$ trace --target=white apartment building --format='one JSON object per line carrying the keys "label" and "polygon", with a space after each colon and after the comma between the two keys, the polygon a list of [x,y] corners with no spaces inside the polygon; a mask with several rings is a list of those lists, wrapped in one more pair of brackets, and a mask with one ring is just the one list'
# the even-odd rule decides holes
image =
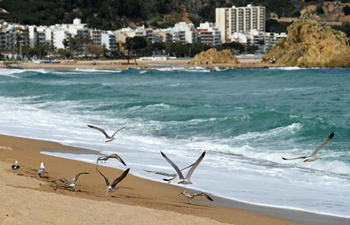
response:
{"label": "white apartment building", "polygon": [[13,47],[17,46],[17,31],[15,27],[15,26],[12,25],[7,23],[8,22],[2,22],[4,23],[0,23],[0,48],[3,49],[9,49]]}
{"label": "white apartment building", "polygon": [[63,44],[63,40],[67,38],[66,31],[64,30],[55,30],[52,32],[53,44],[57,49],[65,49],[65,46]]}
{"label": "white apartment building", "polygon": [[260,31],[265,31],[265,16],[266,14],[264,6],[254,6],[249,4],[245,7],[238,7],[232,6],[232,8],[216,8],[216,26],[221,32],[221,38],[222,42],[230,42],[230,37],[233,33],[238,32],[248,32],[253,29]]}
{"label": "white apartment building", "polygon": [[102,32],[104,31],[100,30],[96,30],[96,29],[94,30],[90,30],[90,42],[94,45],[96,45],[101,46],[102,44]]}
{"label": "white apartment building", "polygon": [[102,32],[101,35],[101,40],[102,46],[104,45],[108,51],[114,51],[116,48],[116,36],[113,32],[109,31],[105,32]]}
{"label": "white apartment building", "polygon": [[276,45],[279,41],[287,38],[287,34],[285,33],[267,33],[269,32],[265,33],[265,52],[267,52],[271,50],[272,46]]}
{"label": "white apartment building", "polygon": [[77,18],[73,20],[73,24],[58,24],[50,26],[37,26],[33,25],[28,27],[29,33],[29,47],[33,48],[38,45],[45,45],[46,43],[50,45],[54,45],[57,49],[64,48],[63,41],[64,39],[75,38],[77,39],[83,37],[89,37],[89,30],[86,24],[82,24],[81,19]]}
{"label": "white apartment building", "polygon": [[195,28],[193,24],[192,23],[188,24],[185,22],[178,22],[180,23],[176,23],[173,29],[173,36],[172,38],[173,42],[181,42],[185,44],[188,43],[196,43],[197,41],[197,33]]}
{"label": "white apartment building", "polygon": [[158,29],[154,30],[154,33],[159,36],[161,42],[172,42],[172,31],[169,27],[168,29]]}
{"label": "white apartment building", "polygon": [[123,32],[119,30],[120,31],[116,31],[114,32],[115,34],[116,43],[117,42],[127,43],[126,42],[127,35]]}
{"label": "white apartment building", "polygon": [[[128,27],[127,28],[123,28],[120,30],[118,30],[115,32],[121,34],[125,36],[125,38],[128,37],[132,38],[136,36],[135,33],[135,29]],[[123,38],[122,36],[121,38]]]}
{"label": "white apartment building", "polygon": [[220,45],[221,45],[221,34],[218,28],[216,28],[214,24],[209,22],[204,22],[206,23],[200,23],[200,25],[201,26],[197,27],[198,38],[198,42],[201,43],[215,46]]}

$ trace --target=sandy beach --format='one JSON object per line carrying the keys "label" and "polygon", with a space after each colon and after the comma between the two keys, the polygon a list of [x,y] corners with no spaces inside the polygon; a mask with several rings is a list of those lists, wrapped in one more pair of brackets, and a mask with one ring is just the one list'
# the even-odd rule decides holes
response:
{"label": "sandy beach", "polygon": [[[178,67],[187,67],[187,63],[191,60],[189,59],[177,59],[173,60],[137,60],[137,65],[135,65],[134,60],[130,60],[129,64],[127,64],[127,60],[93,60],[69,61],[63,60],[59,63],[44,63],[24,62],[19,65],[25,69],[53,69],[57,70],[88,69],[120,69],[124,70],[130,67],[135,67],[147,69],[150,68]],[[226,64],[222,64],[214,65],[220,68],[246,68],[265,67],[260,64],[261,59],[248,59],[239,59],[241,64],[236,65]],[[0,63],[0,68],[6,68],[6,66],[2,63]],[[18,66],[17,64],[12,66]]]}
{"label": "sandy beach", "polygon": [[[95,165],[40,154],[40,151],[47,149],[66,150],[80,152],[87,151],[49,142],[4,136],[0,136],[0,143],[1,177],[0,190],[6,204],[2,204],[0,208],[1,215],[0,220],[2,224],[48,224],[56,220],[55,224],[93,224],[99,221],[104,224],[116,219],[124,224],[220,224],[224,223],[233,224],[298,224],[243,210],[206,204],[205,200],[194,201],[191,205],[185,198],[176,196],[183,190],[179,187],[147,180],[129,174],[120,184],[120,189],[116,191],[112,198],[106,199],[106,187],[103,179],[95,170]],[[90,175],[81,176],[77,186],[78,192],[68,190],[63,186],[49,181],[65,177],[69,179],[79,172],[89,172]],[[101,171],[108,177],[118,177],[122,172],[115,169],[100,167]],[[43,178],[36,176],[37,170],[41,162],[45,163],[47,172]],[[16,171],[11,171],[11,165],[16,159],[20,162],[21,168]],[[78,216],[74,215],[79,212]]]}
{"label": "sandy beach", "polygon": [[[132,175],[132,167],[129,175],[119,185],[120,189],[115,192],[110,199],[106,197],[106,188],[103,178],[95,171],[95,165],[41,154],[42,150],[61,151],[67,151],[77,154],[91,152],[90,150],[80,149],[51,142],[0,135],[0,172],[2,178],[0,182],[0,193],[2,200],[0,211],[0,224],[94,224],[98,223],[107,224],[117,220],[119,224],[226,224],[249,225],[257,224],[262,225],[284,224],[289,225],[303,224],[277,218],[277,217],[288,218],[295,221],[308,221],[312,224],[344,224],[347,220],[303,212],[250,205],[212,196],[214,200],[212,204],[204,199],[199,198],[190,203],[183,197],[178,195],[184,188],[144,179]],[[51,181],[62,178],[72,179],[78,172],[87,172],[91,174],[81,176],[77,184],[76,191],[68,190],[64,186]],[[121,170],[101,166],[100,169],[108,178],[113,179],[121,174]],[[44,162],[47,172],[42,178],[37,175],[37,170],[41,162]],[[15,171],[11,170],[11,166],[16,160],[20,162],[21,168]]]}

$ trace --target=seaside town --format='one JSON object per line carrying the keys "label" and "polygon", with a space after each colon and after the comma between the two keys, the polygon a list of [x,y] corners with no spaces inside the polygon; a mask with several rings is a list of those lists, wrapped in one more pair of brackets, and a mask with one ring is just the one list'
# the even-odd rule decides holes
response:
{"label": "seaside town", "polygon": [[350,92],[350,0],[325,1],[321,0],[157,0],[27,0],[0,0],[0,225],[24,225],[88,225],[105,224],[140,225],[350,225],[350,115],[348,111]]}
{"label": "seaside town", "polygon": [[[206,22],[202,23],[196,28],[193,23],[180,22],[171,27],[165,29],[139,27],[134,28],[128,27],[113,31],[98,30],[94,28],[90,28],[79,18],[74,19],[71,24],[57,24],[49,26],[24,25],[7,22],[8,15],[12,12],[8,12],[4,9],[0,9],[1,30],[0,37],[1,41],[2,57],[6,59],[17,59],[28,60],[48,58],[65,58],[68,52],[75,55],[68,55],[73,58],[83,58],[88,55],[118,55],[119,52],[123,52],[122,58],[126,56],[124,46],[128,38],[143,37],[148,43],[174,43],[189,44],[196,43],[211,46],[220,46],[224,43],[228,43],[235,42],[241,44],[243,50],[235,53],[255,54],[262,59],[262,55],[269,51],[278,41],[287,37],[287,33],[277,33],[265,32],[265,22],[266,14],[264,6],[255,6],[249,3],[246,7],[216,8],[216,22]],[[165,49],[162,51],[155,51],[151,53],[149,57],[143,57],[149,59],[165,59],[161,57],[176,57],[176,55],[171,55]],[[29,49],[34,49],[42,46],[41,52],[35,55],[31,54]],[[190,50],[180,55],[180,57],[193,57],[194,53]]]}
{"label": "seaside town", "polygon": [[[215,71],[219,68],[260,68],[284,66],[319,67],[349,67],[350,50],[348,44],[348,27],[347,16],[350,12],[350,5],[336,1],[323,3],[323,5],[303,7],[298,17],[280,18],[281,24],[275,24],[277,15],[272,13],[268,17],[266,7],[262,5],[247,4],[246,6],[235,6],[215,8],[215,22],[200,22],[198,26],[189,21],[175,23],[173,27],[163,28],[156,28],[157,23],[153,21],[152,26],[145,25],[132,27],[128,26],[115,30],[103,30],[90,27],[80,18],[74,18],[71,24],[39,25],[25,25],[12,22],[10,18],[11,13],[4,9],[0,9],[0,21],[1,57],[4,61],[3,65],[8,68],[43,68],[37,64],[53,64],[62,63],[61,69],[85,68],[108,69],[125,69],[132,65],[148,68],[169,66],[169,59],[172,66],[202,66]],[[269,20],[269,30],[277,30],[286,32],[266,32]],[[57,69],[57,65],[46,65],[45,68]],[[288,27],[276,29],[282,24],[289,24]],[[328,19],[333,14],[334,19]],[[322,49],[316,52],[312,49]],[[156,66],[152,61],[158,61]],[[328,14],[323,18],[321,14]],[[334,28],[345,30],[343,32]]]}

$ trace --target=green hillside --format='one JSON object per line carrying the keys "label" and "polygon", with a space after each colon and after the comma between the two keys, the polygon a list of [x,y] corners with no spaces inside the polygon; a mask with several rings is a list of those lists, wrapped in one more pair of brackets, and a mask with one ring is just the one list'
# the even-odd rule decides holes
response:
{"label": "green hillside", "polygon": [[[21,24],[50,25],[60,23],[71,23],[75,17],[81,18],[83,22],[87,23],[89,27],[93,27],[101,29],[117,29],[130,24],[135,25],[140,25],[164,27],[170,26],[177,22],[181,21],[186,17],[196,24],[206,21],[215,21],[215,8],[219,7],[235,5],[236,6],[245,6],[248,4],[262,5],[266,6],[267,12],[267,18],[271,12],[275,12],[278,16],[293,17],[300,15],[300,10],[303,6],[301,0],[258,0],[254,1],[250,0],[135,0],[131,1],[125,0],[29,0],[1,0],[0,7],[10,12],[12,20]],[[324,1],[310,1],[306,0],[306,4],[319,3]],[[343,2],[350,2],[350,0],[342,1]]]}

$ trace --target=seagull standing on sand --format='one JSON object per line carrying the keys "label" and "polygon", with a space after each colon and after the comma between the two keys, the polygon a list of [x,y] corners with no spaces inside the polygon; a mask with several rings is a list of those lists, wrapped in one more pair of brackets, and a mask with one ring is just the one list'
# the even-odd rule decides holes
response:
{"label": "seagull standing on sand", "polygon": [[42,162],[40,167],[38,171],[38,175],[41,176],[44,172],[45,174],[45,170],[44,163]]}
{"label": "seagull standing on sand", "polygon": [[17,162],[19,161],[14,161],[16,162],[12,165],[12,169],[15,170],[19,169],[20,167],[19,163]]}
{"label": "seagull standing on sand", "polygon": [[193,197],[201,196],[206,198],[207,199],[211,201],[213,201],[213,199],[211,197],[206,194],[202,192],[197,192],[191,195],[192,194],[189,194],[186,190],[182,192],[178,195],[182,194],[185,198],[186,196],[188,200],[191,204],[191,199],[195,198]]}
{"label": "seagull standing on sand", "polygon": [[126,127],[123,127],[119,129],[116,131],[115,132],[112,136],[109,136],[106,132],[106,131],[101,128],[90,125],[86,125],[89,127],[93,129],[99,130],[101,132],[105,135],[106,139],[105,143],[106,142],[110,142],[116,139],[113,137],[121,130],[125,128]]}
{"label": "seagull standing on sand", "polygon": [[319,159],[322,159],[316,155],[320,149],[330,141],[333,137],[335,133],[334,130],[328,137],[319,147],[315,149],[313,153],[309,156],[303,156],[295,158],[288,158],[282,157],[283,160],[291,160],[300,159],[304,159],[303,162],[311,162],[315,161]]}
{"label": "seagull standing on sand", "polygon": [[192,174],[196,168],[205,156],[206,152],[204,151],[200,157],[197,160],[192,167],[188,172],[186,176],[187,177],[184,177],[181,171],[176,164],[174,164],[162,151],[161,153],[164,158],[171,164],[176,171],[179,176],[180,180],[181,179],[178,183],[179,184],[192,184],[192,181],[191,183],[190,178]]}
{"label": "seagull standing on sand", "polygon": [[117,184],[123,180],[127,175],[130,169],[129,167],[128,169],[123,172],[119,177],[114,180],[112,184],[110,184],[110,183],[107,177],[106,177],[98,170],[97,170],[105,180],[107,187],[107,191],[106,196],[109,197],[110,197],[113,192],[118,189]]}
{"label": "seagull standing on sand", "polygon": [[104,163],[109,159],[112,158],[114,158],[120,161],[123,165],[127,166],[125,162],[124,162],[120,156],[115,153],[110,155],[99,157],[98,156],[97,163],[98,166],[98,161],[100,161]]}
{"label": "seagull standing on sand", "polygon": [[56,180],[52,182],[57,182],[57,181],[65,183],[67,186],[68,184],[68,187],[74,188],[78,179],[80,175],[85,174],[90,174],[87,172],[84,172],[76,174],[76,176],[71,180],[73,181],[69,181],[65,178],[64,178],[57,180]]}
{"label": "seagull standing on sand", "polygon": [[[169,182],[167,183],[169,183],[177,177],[177,173],[173,174],[171,174],[163,172],[154,171],[144,170],[144,171],[155,174],[159,175],[168,176],[162,180]],[[180,170],[182,171],[189,168],[195,164],[191,164],[191,165],[186,167]]]}

